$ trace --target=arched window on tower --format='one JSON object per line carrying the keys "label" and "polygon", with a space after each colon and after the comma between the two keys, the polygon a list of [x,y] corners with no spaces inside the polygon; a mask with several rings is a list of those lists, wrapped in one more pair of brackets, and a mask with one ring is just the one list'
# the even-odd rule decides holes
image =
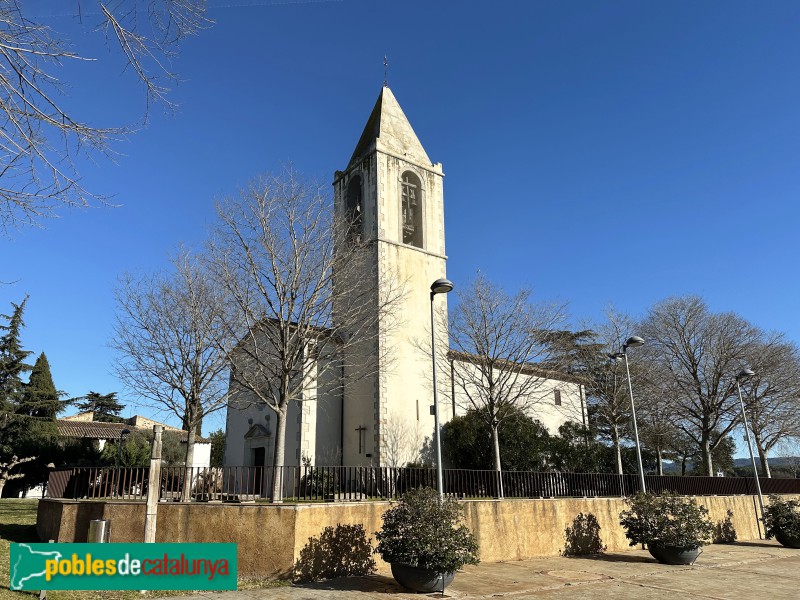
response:
{"label": "arched window on tower", "polygon": [[402,175],[401,182],[402,239],[403,243],[423,248],[422,216],[423,212],[422,199],[422,192],[420,180],[416,175],[410,172],[406,172]]}
{"label": "arched window on tower", "polygon": [[360,176],[354,176],[350,181],[347,188],[345,208],[345,216],[348,226],[349,238],[356,242],[360,242],[362,239],[363,218],[362,195],[362,184]]}

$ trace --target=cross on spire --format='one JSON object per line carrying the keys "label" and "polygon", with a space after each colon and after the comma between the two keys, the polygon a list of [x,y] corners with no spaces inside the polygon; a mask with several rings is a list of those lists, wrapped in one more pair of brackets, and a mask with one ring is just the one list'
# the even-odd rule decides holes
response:
{"label": "cross on spire", "polygon": [[389,64],[388,59],[386,55],[384,55],[383,66],[384,64],[384,87],[388,87],[388,68]]}

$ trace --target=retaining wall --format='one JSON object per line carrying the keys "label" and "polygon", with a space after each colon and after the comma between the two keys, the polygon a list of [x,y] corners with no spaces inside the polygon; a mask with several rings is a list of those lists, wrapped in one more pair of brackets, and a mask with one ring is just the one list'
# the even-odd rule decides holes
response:
{"label": "retaining wall", "polygon": [[[374,534],[381,526],[381,516],[392,502],[354,502],[350,503],[282,504],[159,503],[156,542],[234,542],[238,544],[238,565],[240,574],[278,577],[288,577],[301,551],[312,537],[318,537],[327,525],[361,524],[374,543]],[[462,502],[467,525],[477,535],[482,562],[494,562],[558,555],[565,547],[565,529],[579,513],[593,513],[599,522],[601,539],[611,552],[630,549],[619,522],[619,513],[625,508],[622,498],[565,498],[551,499],[474,500]],[[86,542],[90,519],[110,519],[112,542],[142,542],[145,504],[140,502],[43,499],[38,504],[37,529],[40,539],[61,542]],[[707,507],[714,522],[724,521],[728,510],[734,511],[732,521],[739,540],[760,539],[761,531],[756,517],[757,501],[756,496],[703,496],[696,499]],[[379,571],[388,573],[388,566],[376,556]]]}

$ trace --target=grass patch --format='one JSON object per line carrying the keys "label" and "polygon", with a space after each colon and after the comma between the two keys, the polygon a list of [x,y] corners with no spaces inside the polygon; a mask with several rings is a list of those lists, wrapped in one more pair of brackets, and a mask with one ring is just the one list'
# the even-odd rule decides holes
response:
{"label": "grass patch", "polygon": [[[1,499],[0,504],[0,600],[38,600],[38,592],[22,592],[9,590],[9,555],[10,543],[39,542],[35,527],[38,501],[26,499]],[[48,591],[47,596],[48,600],[130,600],[171,596],[183,596],[195,593],[191,591],[148,591],[144,593],[133,590],[124,591]],[[260,589],[288,585],[287,582],[250,577],[239,577],[237,586],[240,590],[251,589]],[[208,595],[214,592],[200,592]]]}
{"label": "grass patch", "polygon": [[38,500],[1,499],[0,504],[0,600],[20,600],[24,598],[38,598],[38,594],[34,595],[29,593],[13,592],[8,589],[9,575],[9,553],[10,543],[29,542],[39,542],[35,527]]}

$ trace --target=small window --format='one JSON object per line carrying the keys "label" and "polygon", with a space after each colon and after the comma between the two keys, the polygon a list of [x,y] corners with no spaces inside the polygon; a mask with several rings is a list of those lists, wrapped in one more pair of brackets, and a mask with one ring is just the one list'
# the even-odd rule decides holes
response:
{"label": "small window", "polygon": [[423,248],[422,237],[422,193],[420,180],[412,172],[407,172],[403,174],[401,182],[402,240],[404,244],[412,245],[419,248]]}
{"label": "small window", "polygon": [[555,389],[554,392],[554,401],[556,406],[561,406],[562,404],[561,396],[561,392],[559,389]]}

